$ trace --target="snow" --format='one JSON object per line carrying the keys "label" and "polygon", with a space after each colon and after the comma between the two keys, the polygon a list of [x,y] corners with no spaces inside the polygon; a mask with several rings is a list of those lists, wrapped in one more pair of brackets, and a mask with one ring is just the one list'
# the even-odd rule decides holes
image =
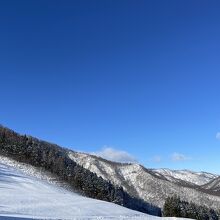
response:
{"label": "snow", "polygon": [[188,170],[179,170],[161,169],[152,169],[156,174],[161,175],[162,175],[172,182],[175,182],[179,180],[185,181],[190,183],[193,184],[201,186],[205,184],[218,177],[217,175],[205,172],[195,172]]}
{"label": "snow", "polygon": [[51,219],[56,220],[61,219],[72,220],[76,219],[83,220],[121,220],[125,219],[142,220],[153,220],[178,219],[176,218],[162,218],[148,215],[122,207],[115,204],[84,197],[61,187],[51,180],[50,176],[46,177],[47,175],[30,166],[17,163],[4,157],[0,157],[0,219],[5,219],[9,220],[16,219]]}
{"label": "snow", "polygon": [[110,181],[115,184],[123,187],[131,195],[142,198],[147,202],[162,208],[164,204],[165,200],[168,196],[178,195],[182,200],[195,203],[199,205],[203,205],[215,209],[220,209],[220,197],[217,195],[209,194],[197,189],[204,183],[208,182],[217,176],[216,175],[203,172],[198,173],[186,170],[180,171],[174,171],[166,169],[160,169],[156,170],[152,169],[147,169],[138,164],[124,164],[112,162],[93,155],[87,154],[86,153],[69,151],[68,157],[78,163],[78,164],[102,177],[102,178]]}
{"label": "snow", "polygon": [[210,189],[214,191],[220,191],[220,177],[218,177],[214,179],[208,183],[204,185],[203,184],[203,188],[208,189]]}

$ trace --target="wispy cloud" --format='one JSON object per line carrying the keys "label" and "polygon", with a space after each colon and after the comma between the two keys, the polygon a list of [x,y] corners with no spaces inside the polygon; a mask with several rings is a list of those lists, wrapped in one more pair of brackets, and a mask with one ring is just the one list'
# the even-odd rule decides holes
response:
{"label": "wispy cloud", "polygon": [[176,153],[176,152],[171,155],[171,160],[175,162],[182,161],[190,160],[191,158],[183,154],[179,153]]}
{"label": "wispy cloud", "polygon": [[220,132],[217,132],[216,137],[217,140],[220,140]]}
{"label": "wispy cloud", "polygon": [[132,163],[137,162],[137,161],[134,156],[125,151],[119,150],[117,150],[111,147],[105,147],[100,151],[92,153],[93,154],[97,156],[99,156],[108,160],[115,161],[115,162],[128,163]]}

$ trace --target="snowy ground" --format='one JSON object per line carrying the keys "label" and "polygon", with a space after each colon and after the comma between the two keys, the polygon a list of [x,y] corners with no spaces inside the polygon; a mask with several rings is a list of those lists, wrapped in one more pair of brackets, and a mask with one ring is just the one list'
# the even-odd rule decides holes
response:
{"label": "snowy ground", "polygon": [[4,158],[0,157],[0,219],[11,220],[47,219],[51,219],[55,220],[62,219],[68,219],[75,220],[73,219],[86,220],[120,220],[124,219],[139,220],[163,220],[169,218],[161,218],[147,215],[110,203],[106,202],[83,197],[79,195],[47,181],[23,172],[21,166],[12,166],[13,162]]}

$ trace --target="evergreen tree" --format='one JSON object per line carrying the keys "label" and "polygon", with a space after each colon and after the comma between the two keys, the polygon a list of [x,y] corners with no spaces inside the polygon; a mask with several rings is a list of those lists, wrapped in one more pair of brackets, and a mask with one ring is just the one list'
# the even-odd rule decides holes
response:
{"label": "evergreen tree", "polygon": [[207,207],[203,206],[196,205],[196,204],[191,202],[191,203],[181,200],[180,198],[176,196],[172,196],[167,198],[164,204],[163,211],[163,216],[168,217],[179,217],[190,218],[200,220],[218,220],[219,218],[218,212],[212,209],[208,209]]}
{"label": "evergreen tree", "polygon": [[79,165],[69,158],[69,150],[59,147],[59,146],[24,135],[20,135],[9,129],[0,126],[0,155],[6,156],[20,162],[23,162],[52,173],[57,178],[67,183],[75,190],[82,194],[92,198],[108,201],[136,210],[155,215],[161,215],[161,209],[148,203],[143,200],[138,198],[134,198],[124,191],[122,187],[118,187],[100,177]]}

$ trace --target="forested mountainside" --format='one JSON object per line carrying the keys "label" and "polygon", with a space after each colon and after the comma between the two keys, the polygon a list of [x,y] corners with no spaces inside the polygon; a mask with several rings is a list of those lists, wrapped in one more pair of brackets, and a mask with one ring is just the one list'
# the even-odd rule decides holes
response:
{"label": "forested mountainside", "polygon": [[210,183],[217,178],[217,175],[202,172],[198,173],[190,171],[178,172],[173,171],[168,173],[168,170],[160,170],[148,169],[138,164],[124,164],[112,162],[96,156],[84,153],[73,152],[69,151],[69,157],[74,161],[85,168],[110,181],[119,186],[123,186],[124,190],[128,192],[132,195],[141,198],[150,203],[162,208],[166,199],[167,198],[174,195],[178,195],[182,200],[190,202],[193,201],[197,204],[218,210],[220,207],[220,202],[219,191],[216,191],[209,189],[207,184],[206,188],[199,184],[210,181]]}
{"label": "forested mountainside", "polygon": [[86,196],[93,198],[111,202],[136,210],[147,213],[160,216],[161,214],[161,209],[148,203],[140,198],[129,195],[129,193],[125,191],[122,186],[116,186],[109,181],[97,176],[96,174],[84,168],[68,157],[68,150],[53,144],[28,136],[19,134],[7,128],[0,126],[0,154],[18,161],[43,169],[50,172],[60,179],[66,182],[75,190]]}
{"label": "forested mountainside", "polygon": [[[220,203],[219,176],[217,175],[204,172],[180,171],[174,171],[166,169],[147,169],[139,164],[117,163],[89,154],[76,152],[29,136],[19,134],[7,128],[0,126],[0,155],[13,159],[19,162],[25,163],[49,172],[56,178],[67,183],[74,190],[85,196],[111,202],[136,210],[147,213],[160,216],[167,198],[177,196],[180,200],[190,204],[193,201],[196,207],[205,207],[208,212],[212,209],[217,213],[220,208]],[[182,207],[190,207],[186,205]]]}
{"label": "forested mountainside", "polygon": [[214,179],[218,177],[218,175],[206,172],[195,172],[188,170],[179,170],[161,169],[152,169],[152,170],[156,175],[165,177],[168,180],[175,183],[182,182],[180,181],[186,182],[193,185],[197,185],[201,186],[208,183]]}
{"label": "forested mountainside", "polygon": [[0,156],[0,220],[43,220],[47,219],[54,220],[99,220],[123,220],[127,219],[144,220],[163,220],[167,219],[146,214],[123,207],[116,204],[99,200],[93,199],[83,196],[64,188],[62,185],[58,185],[52,177],[46,173],[28,164],[21,163],[3,156]]}
{"label": "forested mountainside", "polygon": [[189,202],[191,203],[181,200],[179,197],[175,196],[171,196],[173,197],[168,197],[165,202],[163,210],[163,216],[175,217],[179,217],[190,218],[200,220],[218,220],[219,218],[219,211],[216,211],[212,209],[210,209],[204,206],[200,206],[192,202]]}
{"label": "forested mountainside", "polygon": [[202,186],[203,188],[211,190],[219,194],[220,194],[220,177],[216,177],[216,178],[211,180],[211,181],[206,184],[205,184]]}

